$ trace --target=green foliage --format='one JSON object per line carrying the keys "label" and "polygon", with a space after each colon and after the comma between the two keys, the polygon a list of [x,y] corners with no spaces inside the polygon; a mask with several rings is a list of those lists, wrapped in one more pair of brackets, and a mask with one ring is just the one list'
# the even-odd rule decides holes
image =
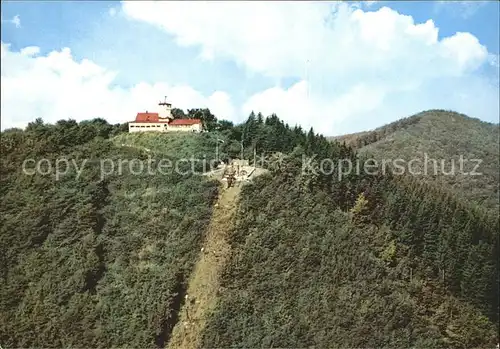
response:
{"label": "green foliage", "polygon": [[217,129],[219,132],[230,131],[234,128],[234,126],[233,122],[226,120],[221,120],[219,121],[218,122]]}
{"label": "green foliage", "polygon": [[[441,111],[433,111],[400,121],[362,138],[362,158],[346,145],[284,122],[275,115],[251,114],[246,122],[236,126],[218,119],[207,109],[193,109],[183,116],[201,118],[210,133],[128,134],[126,124],[110,125],[100,118],[80,123],[67,119],[50,126],[37,119],[24,130],[13,129],[2,132],[0,139],[1,162],[0,173],[0,282],[0,342],[7,347],[164,347],[176,317],[185,287],[211,216],[211,207],[217,195],[217,184],[193,174],[134,174],[128,166],[102,179],[99,160],[200,159],[210,160],[241,156],[251,160],[255,151],[271,172],[242,187],[237,222],[230,238],[232,252],[222,278],[222,290],[214,313],[209,317],[203,340],[204,347],[332,347],[431,347],[491,347],[498,342],[498,240],[499,220],[487,210],[490,195],[499,159],[489,162],[498,151],[491,143],[497,128]],[[364,161],[368,150],[394,156],[415,148],[436,157],[458,148],[485,156],[487,177],[466,181],[474,193],[462,195],[447,182],[443,184],[418,178],[350,173],[338,180],[338,167],[329,175],[321,173],[319,159]],[[23,174],[20,167],[26,158],[77,161],[89,160],[81,174],[73,166],[57,181],[53,173],[30,176]],[[447,147],[445,128],[459,140]],[[315,155],[308,168],[303,167],[303,158]],[[200,172],[211,168],[197,165]]]}
{"label": "green foliage", "polygon": [[[384,193],[387,199],[383,202],[385,214],[383,219],[393,230],[392,236],[400,242],[410,246],[412,257],[417,258],[421,267],[430,267],[431,273],[443,282],[458,296],[463,297],[475,305],[491,318],[498,320],[498,299],[499,291],[497,282],[498,276],[498,217],[489,215],[488,211],[471,205],[447,194],[447,191],[411,178],[393,180],[396,185]],[[429,215],[420,216],[424,211],[419,209],[431,202],[436,203]]]}
{"label": "green foliage", "polygon": [[394,262],[396,254],[396,244],[394,240],[391,240],[389,244],[384,250],[381,255],[381,258],[382,260],[391,264]]}
{"label": "green foliage", "polygon": [[[204,345],[210,347],[303,346],[327,346],[331,343],[347,347],[401,347],[418,346],[447,347],[465,343],[467,347],[493,346],[498,340],[496,333],[498,317],[498,220],[485,210],[463,200],[447,187],[415,178],[401,178],[389,176],[350,175],[338,183],[335,178],[315,173],[318,164],[313,160],[310,172],[302,171],[300,157],[305,154],[326,153],[335,160],[339,158],[356,158],[348,148],[338,144],[325,152],[311,130],[307,136],[300,131],[299,141],[293,153],[285,156],[285,163],[272,167],[276,177],[256,184],[245,192],[239,224],[234,233],[234,254],[225,278],[225,293],[205,335]],[[335,234],[341,240],[331,244],[324,243],[315,250],[315,263],[293,263],[294,258],[312,250],[309,241],[323,241],[323,234],[332,229],[347,229],[350,234],[343,246],[342,233]],[[370,288],[371,292],[361,293],[355,301],[351,299],[327,307],[327,300],[339,298],[325,292],[321,285],[339,285],[340,280],[349,280],[341,284],[353,290]],[[373,327],[361,331],[355,321],[365,318],[360,308],[345,308],[352,303],[367,302],[384,319],[379,322],[372,316],[369,321]],[[394,304],[393,296],[411,300],[405,310],[395,310],[405,321],[391,325],[393,317],[385,312],[384,304],[377,307],[378,302]],[[347,211],[354,207],[353,216],[363,218],[363,229],[344,220],[338,225],[323,220],[339,210]],[[348,273],[341,278],[333,278],[336,269],[324,261],[340,259],[345,261],[342,271]],[[367,275],[354,265],[361,254]],[[330,257],[324,250],[330,246],[342,246]],[[381,256],[381,264],[371,265],[371,255]],[[449,314],[439,314],[441,305],[449,305]],[[408,120],[402,127],[413,127],[418,121]],[[346,327],[336,319],[353,319]],[[377,236],[381,226],[387,228],[384,237]],[[382,278],[370,281],[378,269]],[[321,209],[322,198],[325,194],[330,197]],[[458,336],[453,330],[458,326],[464,330]],[[255,127],[254,116],[246,122]],[[356,250],[357,244],[362,245],[366,250]],[[350,328],[343,337],[341,328]],[[298,314],[312,314],[303,317]]]}
{"label": "green foliage", "polygon": [[362,221],[368,210],[368,201],[365,197],[364,193],[360,193],[354,205],[350,210],[352,217],[353,222],[357,222]]}
{"label": "green foliage", "polygon": [[200,119],[202,122],[204,130],[209,131],[213,131],[216,129],[217,125],[217,120],[216,116],[211,113],[209,109],[205,108],[206,109],[189,109],[187,114],[187,118],[194,119]]}
{"label": "green foliage", "polygon": [[[427,167],[428,175],[417,175],[421,180],[436,182],[446,185],[455,195],[497,212],[499,208],[499,143],[500,130],[498,124],[491,124],[456,113],[442,110],[430,110],[382,127],[369,133],[369,136],[363,135],[355,137],[361,154],[379,159],[404,159],[408,161],[415,158],[421,159],[423,162],[413,162],[414,173],[425,172],[423,161],[426,153],[430,162]],[[481,173],[481,175],[459,175],[461,158],[468,161],[463,162],[462,169],[463,173]],[[454,163],[456,175],[442,175],[452,170],[452,162]],[[473,172],[476,163],[473,159],[481,159],[479,167]],[[432,175],[436,167],[438,175]],[[435,164],[431,159],[436,160]]]}
{"label": "green foliage", "polygon": [[[203,347],[330,347],[332,342],[338,347],[383,347],[388,348],[421,347],[446,348],[460,344],[469,347],[492,347],[497,341],[496,327],[472,306],[459,300],[439,284],[438,280],[426,279],[421,269],[404,248],[396,249],[396,241],[386,242],[395,231],[368,224],[358,228],[350,222],[348,213],[339,210],[337,199],[327,194],[318,183],[305,192],[286,176],[294,161],[291,156],[284,164],[285,170],[275,172],[273,176],[263,177],[243,188],[237,224],[231,236],[232,257],[223,275],[221,299],[204,332]],[[461,329],[456,336],[449,329]]]}
{"label": "green foliage", "polygon": [[176,108],[172,108],[171,112],[172,116],[176,119],[184,119],[188,118],[188,115],[186,115],[183,109]]}
{"label": "green foliage", "polygon": [[128,147],[144,150],[145,154],[149,154],[173,157],[181,159],[205,159],[209,160],[215,158],[216,144],[216,135],[212,133],[207,133],[199,134],[178,132],[166,133],[139,133],[127,133],[119,135],[112,140],[115,145],[119,147]]}
{"label": "green foliage", "polygon": [[[117,146],[105,138],[113,133],[113,128],[99,120],[79,124],[64,121],[50,126],[37,121],[25,131],[10,131],[1,134],[2,152],[9,145],[11,150],[2,159],[0,226],[1,273],[0,306],[0,341],[4,347],[112,347],[116,346],[149,347],[158,346],[168,337],[166,319],[172,315],[190,273],[211,215],[212,204],[217,195],[217,185],[198,176],[171,173],[154,175],[132,173],[126,166],[123,171],[100,178],[99,159],[125,160],[145,159],[142,148]],[[81,164],[84,158],[89,160],[79,177],[73,169],[57,181],[53,175],[26,175],[21,172],[22,160],[30,157],[54,160],[63,157]],[[210,139],[201,136],[197,138],[177,139],[173,141],[180,149],[185,142],[195,153],[209,148]]]}

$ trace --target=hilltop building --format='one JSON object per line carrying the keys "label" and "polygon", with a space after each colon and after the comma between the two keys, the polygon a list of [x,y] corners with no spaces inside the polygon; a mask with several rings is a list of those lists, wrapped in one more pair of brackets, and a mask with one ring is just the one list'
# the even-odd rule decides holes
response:
{"label": "hilltop building", "polygon": [[159,113],[143,112],[137,113],[135,121],[129,122],[129,133],[138,132],[173,132],[177,131],[186,132],[202,132],[202,123],[200,119],[175,119],[172,113],[172,104],[167,102],[165,97],[164,101],[159,103],[160,108]]}

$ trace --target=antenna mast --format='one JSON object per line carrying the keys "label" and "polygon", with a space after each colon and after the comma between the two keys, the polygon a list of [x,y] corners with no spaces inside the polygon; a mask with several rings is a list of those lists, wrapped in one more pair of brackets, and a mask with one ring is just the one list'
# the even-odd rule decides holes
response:
{"label": "antenna mast", "polygon": [[166,105],[168,104],[167,101],[167,95],[166,97],[165,95],[164,100],[162,103],[160,100],[159,105],[163,105],[161,106]]}

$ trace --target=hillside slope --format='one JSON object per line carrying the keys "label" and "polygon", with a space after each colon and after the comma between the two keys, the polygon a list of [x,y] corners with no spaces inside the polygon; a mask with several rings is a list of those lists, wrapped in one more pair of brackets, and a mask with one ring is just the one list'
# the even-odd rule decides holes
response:
{"label": "hillside slope", "polygon": [[[379,160],[388,160],[404,159],[407,163],[413,159],[417,159],[411,164],[413,173],[421,179],[443,185],[453,191],[456,195],[493,210],[499,210],[499,140],[500,130],[498,124],[491,124],[453,112],[438,110],[430,110],[370,131],[339,137],[335,140],[342,141],[358,149],[359,154]],[[428,158],[427,176],[424,172],[424,162]],[[461,169],[461,157],[465,160]],[[432,160],[436,160],[436,166]]]}
{"label": "hillside slope", "polygon": [[[273,115],[267,118],[252,114],[243,125],[219,124],[217,132],[205,134],[119,134],[121,129],[100,120],[77,123],[71,120],[49,125],[36,121],[23,131],[13,130],[1,133],[0,224],[0,283],[0,342],[3,347],[123,347],[146,348],[184,347],[183,320],[200,321],[187,330],[190,344],[208,347],[374,347],[491,348],[498,342],[499,218],[444,188],[413,177],[352,172],[338,179],[339,168],[331,167],[332,173],[319,172],[319,159],[366,161],[350,148],[299,127],[290,127]],[[183,160],[254,154],[256,148],[264,154],[273,153],[261,163],[269,172],[242,189],[236,205],[226,211],[213,205],[220,192],[219,184],[200,174],[209,169]],[[224,264],[214,259],[198,259],[204,242],[210,251],[220,236],[224,239]],[[37,174],[22,173],[25,159],[45,160]],[[408,129],[422,123],[421,117],[403,122]],[[54,164],[70,167],[57,179]],[[171,160],[175,166],[160,169],[158,160]],[[308,169],[303,167],[304,158],[316,155]],[[195,293],[194,303],[183,304],[189,292]],[[410,133],[409,139],[418,144],[418,133]],[[201,287],[207,275],[211,278],[208,287]],[[199,318],[187,319],[186,309]],[[396,126],[394,135],[405,130]]]}
{"label": "hillside slope", "polygon": [[213,215],[198,260],[190,277],[186,293],[188,297],[181,311],[180,317],[173,331],[169,344],[170,349],[196,348],[200,347],[201,334],[211,313],[215,306],[220,289],[220,274],[229,256],[230,247],[227,241],[227,235],[231,230],[237,207],[237,201],[241,186],[223,189],[215,205]]}
{"label": "hillside slope", "polygon": [[232,255],[223,275],[221,297],[204,333],[202,347],[270,347],[409,348],[493,348],[498,341],[496,320],[489,320],[484,314],[494,317],[497,308],[497,283],[498,223],[490,223],[457,202],[416,182],[405,183],[391,178],[351,177],[340,183],[327,178],[312,178],[301,173],[301,154],[300,150],[278,170],[243,189],[237,224],[230,237]]}
{"label": "hillside slope", "polygon": [[[218,194],[218,184],[193,174],[180,175],[172,171],[150,173],[138,169],[137,163],[148,160],[145,152],[137,148],[116,146],[106,137],[94,137],[83,124],[61,122],[56,125],[36,125],[25,132],[17,131],[3,133],[1,139],[2,163],[0,221],[1,278],[0,303],[0,342],[3,347],[164,347],[170,331],[165,320],[176,315],[176,305],[185,289],[211,216],[213,203]],[[22,160],[30,158],[37,160],[48,159],[53,167],[57,159],[73,160],[83,170],[80,174],[73,168],[57,180],[53,173],[28,175],[21,172]],[[205,148],[204,138],[190,135],[183,140],[195,149]],[[100,161],[105,161],[107,174],[102,178]],[[163,154],[174,160],[178,154],[171,151]],[[120,171],[118,161],[126,163]],[[115,162],[115,170],[111,171],[111,161]],[[136,164],[131,169],[125,161]],[[102,130],[105,125],[93,125]]]}
{"label": "hillside slope", "polygon": [[[109,125],[103,118],[86,121],[60,120],[54,126],[37,119],[24,130],[12,129],[1,133],[0,144],[1,157],[0,178],[0,283],[0,342],[3,347],[165,347],[170,338],[191,273],[212,216],[213,202],[217,196],[219,184],[200,174],[210,169],[210,160],[241,154],[242,149],[246,157],[254,153],[253,147],[258,141],[262,151],[283,151],[291,149],[299,143],[324,145],[325,151],[333,146],[324,138],[311,132],[307,134],[299,127],[291,128],[275,116],[266,119],[252,114],[246,124],[234,126],[228,122],[217,123],[218,133],[190,134],[126,134],[127,125]],[[241,149],[241,138],[247,147]],[[28,172],[22,169],[26,163]]]}

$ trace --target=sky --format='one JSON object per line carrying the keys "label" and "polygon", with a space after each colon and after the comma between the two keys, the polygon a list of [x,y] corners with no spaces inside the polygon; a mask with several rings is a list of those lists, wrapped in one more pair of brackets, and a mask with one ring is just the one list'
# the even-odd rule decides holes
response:
{"label": "sky", "polygon": [[84,120],[100,117],[112,123],[132,121],[137,112],[156,111],[158,102],[166,96],[173,106],[184,109],[209,108],[216,117],[238,123],[244,121],[252,110],[265,116],[275,113],[292,126],[297,124],[328,136],[369,130],[428,109],[453,110],[485,121],[499,123],[499,1],[478,1],[392,2],[375,1],[353,2],[251,1],[247,2],[87,1],[1,1],[1,128],[22,127],[39,117],[50,124],[62,119]]}

